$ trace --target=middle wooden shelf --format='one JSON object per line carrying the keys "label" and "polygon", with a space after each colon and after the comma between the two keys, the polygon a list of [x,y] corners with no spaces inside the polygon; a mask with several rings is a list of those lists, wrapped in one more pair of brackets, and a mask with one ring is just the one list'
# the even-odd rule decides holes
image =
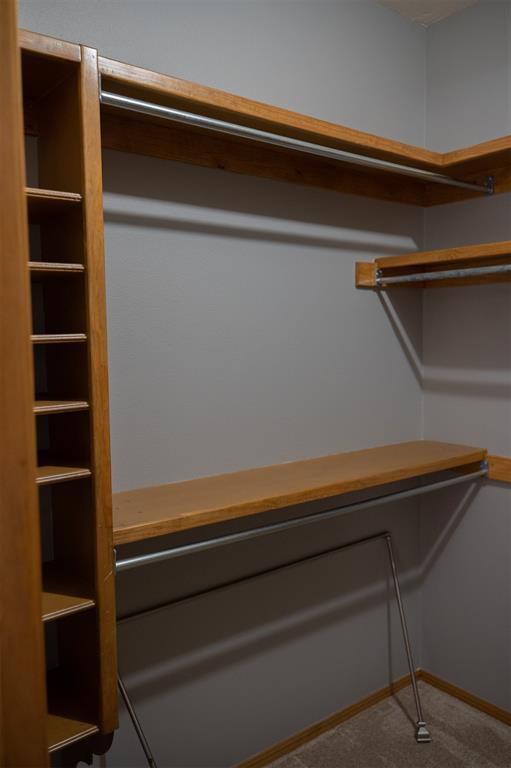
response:
{"label": "middle wooden shelf", "polygon": [[383,289],[398,285],[414,285],[418,287],[477,284],[492,282],[506,282],[511,280],[511,240],[455,247],[423,252],[414,252],[377,259],[373,262],[357,262],[356,267],[356,284],[357,288]]}
{"label": "middle wooden shelf", "polygon": [[413,441],[350,452],[162,485],[121,492],[113,495],[114,544],[123,544],[304,503],[335,497],[340,495],[447,470],[466,470],[486,459],[486,451],[482,448],[432,441]]}

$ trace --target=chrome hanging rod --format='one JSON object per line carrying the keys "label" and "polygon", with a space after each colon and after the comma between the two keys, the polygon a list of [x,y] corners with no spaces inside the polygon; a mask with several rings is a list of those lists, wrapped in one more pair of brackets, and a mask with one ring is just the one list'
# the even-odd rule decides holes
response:
{"label": "chrome hanging rod", "polygon": [[256,141],[325,158],[384,171],[392,172],[429,182],[462,188],[485,194],[493,194],[493,180],[488,176],[483,185],[474,184],[429,171],[353,153],[265,131],[240,124],[230,123],[222,120],[108,92],[100,89],[100,101],[102,105],[123,109],[196,127]]}
{"label": "chrome hanging rod", "polygon": [[397,501],[475,480],[487,475],[488,471],[487,462],[483,461],[477,471],[404,490],[386,494],[363,501],[346,505],[342,507],[281,522],[259,527],[236,533],[178,546],[150,553],[116,560],[115,569],[117,573],[123,571],[142,566],[157,563],[211,549],[303,526],[333,518],[345,514],[384,504],[393,501]]}
{"label": "chrome hanging rod", "polygon": [[375,279],[377,287],[384,287],[395,284],[436,281],[450,279],[474,277],[511,273],[511,264],[484,267],[464,268],[432,272],[419,273],[388,277],[383,274],[381,270],[377,270]]}

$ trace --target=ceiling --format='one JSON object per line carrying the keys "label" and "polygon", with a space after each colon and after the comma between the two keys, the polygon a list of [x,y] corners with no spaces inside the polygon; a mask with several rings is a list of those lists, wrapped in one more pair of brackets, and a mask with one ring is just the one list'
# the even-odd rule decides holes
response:
{"label": "ceiling", "polygon": [[429,26],[444,19],[465,8],[475,4],[479,0],[378,0],[381,4],[394,10],[403,16],[424,26]]}

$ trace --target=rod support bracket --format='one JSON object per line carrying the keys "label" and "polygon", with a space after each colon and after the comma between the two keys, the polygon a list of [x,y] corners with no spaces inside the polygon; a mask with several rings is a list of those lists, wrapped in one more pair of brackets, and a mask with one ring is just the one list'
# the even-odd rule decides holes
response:
{"label": "rod support bracket", "polygon": [[494,194],[495,190],[494,185],[494,177],[491,175],[489,175],[485,177],[483,184],[486,190],[487,194],[491,195]]}
{"label": "rod support bracket", "polygon": [[480,469],[485,472],[488,473],[489,471],[489,463],[487,459],[485,459],[480,462]]}
{"label": "rod support bracket", "polygon": [[424,721],[418,721],[417,724],[416,735],[416,739],[417,743],[429,743],[433,740],[431,736]]}

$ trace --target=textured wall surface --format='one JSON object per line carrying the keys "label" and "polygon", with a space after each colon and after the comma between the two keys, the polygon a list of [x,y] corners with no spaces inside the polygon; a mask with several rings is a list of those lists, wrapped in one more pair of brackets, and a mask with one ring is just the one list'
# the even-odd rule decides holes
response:
{"label": "textured wall surface", "polygon": [[[511,494],[509,486],[493,483],[467,494],[463,501],[448,494],[434,506],[424,499],[421,517],[421,545],[423,549],[423,667],[510,711],[511,707]],[[511,284],[436,289],[424,292],[423,327],[425,436],[485,446],[496,455],[511,456]],[[440,149],[483,141],[511,133],[511,2],[486,0],[428,31],[430,77],[427,107],[427,145]],[[425,244],[429,248],[511,239],[511,194],[427,210],[425,218]],[[476,43],[486,54],[474,56]]]}

